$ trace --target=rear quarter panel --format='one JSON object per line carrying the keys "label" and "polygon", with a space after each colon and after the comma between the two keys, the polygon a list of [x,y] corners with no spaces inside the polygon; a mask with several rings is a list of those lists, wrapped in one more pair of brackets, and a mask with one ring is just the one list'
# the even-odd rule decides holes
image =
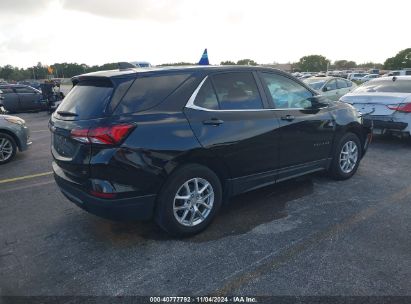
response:
{"label": "rear quarter panel", "polygon": [[144,195],[150,193],[156,193],[162,185],[169,174],[178,166],[186,160],[189,151],[201,148],[192,131],[184,114],[180,112],[157,113],[153,112],[149,113],[138,113],[111,119],[116,119],[116,123],[134,122],[136,127],[119,148],[102,149],[97,146],[92,146],[92,154],[90,162],[91,166],[91,178],[108,180],[121,185],[128,185],[132,187],[134,192]]}

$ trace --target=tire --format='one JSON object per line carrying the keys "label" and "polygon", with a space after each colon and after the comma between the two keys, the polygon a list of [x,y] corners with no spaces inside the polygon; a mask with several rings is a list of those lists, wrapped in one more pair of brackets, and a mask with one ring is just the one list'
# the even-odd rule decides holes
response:
{"label": "tire", "polygon": [[[331,177],[337,180],[345,180],[350,178],[354,175],[358,168],[362,155],[361,143],[359,137],[353,133],[349,132],[342,136],[336,145],[333,154],[331,165],[329,171]],[[343,156],[347,154],[347,157]]]}
{"label": "tire", "polygon": [[[182,166],[170,175],[159,195],[155,215],[155,220],[158,225],[169,234],[178,237],[185,237],[197,234],[206,228],[212,222],[221,206],[222,198],[222,187],[219,179],[213,171],[204,166],[193,164]],[[195,186],[196,182],[199,190],[204,192],[195,194]]]}
{"label": "tire", "polygon": [[17,146],[14,139],[9,135],[8,134],[0,133],[0,165],[6,164],[7,163],[11,161],[15,156],[17,150]]}

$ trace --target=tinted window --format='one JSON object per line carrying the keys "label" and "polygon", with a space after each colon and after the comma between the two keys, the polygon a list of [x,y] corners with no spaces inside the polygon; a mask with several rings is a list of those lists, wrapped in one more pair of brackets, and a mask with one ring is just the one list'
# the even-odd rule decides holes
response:
{"label": "tinted window", "polygon": [[262,102],[254,77],[252,73],[246,72],[240,72],[238,73],[229,73],[214,75],[213,80],[221,109],[225,110],[238,109],[262,109]]}
{"label": "tinted window", "polygon": [[145,77],[137,78],[131,86],[127,93],[125,95],[115,111],[116,114],[129,113],[133,113],[146,110],[160,103],[184,82],[189,76],[188,74],[179,74],[175,75],[166,75]]}
{"label": "tinted window", "polygon": [[208,109],[218,109],[219,107],[217,97],[215,92],[209,79],[208,78],[199,91],[194,102],[194,104],[200,107]]}
{"label": "tinted window", "polygon": [[105,110],[110,100],[111,96],[113,92],[113,87],[104,86],[97,83],[81,83],[81,82],[74,87],[67,95],[63,100],[60,106],[58,107],[57,112],[63,111],[77,114],[76,119],[87,119],[96,118],[104,116]]}
{"label": "tinted window", "polygon": [[407,93],[411,93],[411,80],[403,80],[397,79],[395,82],[391,79],[382,80],[376,79],[378,80],[372,80],[368,82],[354,90],[354,92],[388,92]]}
{"label": "tinted window", "polygon": [[313,94],[303,86],[288,78],[277,74],[262,73],[262,79],[269,91],[276,108],[308,108],[312,106],[312,104],[310,100],[313,96]]}
{"label": "tinted window", "polygon": [[15,87],[16,94],[17,93],[33,93],[36,92],[32,89],[28,87]]}
{"label": "tinted window", "polygon": [[337,89],[337,85],[336,80],[330,80],[326,85],[327,91],[335,90]]}
{"label": "tinted window", "polygon": [[337,84],[338,88],[347,88],[347,83],[346,81],[341,79],[337,79]]}
{"label": "tinted window", "polygon": [[411,75],[411,70],[407,70],[405,73],[405,75]]}

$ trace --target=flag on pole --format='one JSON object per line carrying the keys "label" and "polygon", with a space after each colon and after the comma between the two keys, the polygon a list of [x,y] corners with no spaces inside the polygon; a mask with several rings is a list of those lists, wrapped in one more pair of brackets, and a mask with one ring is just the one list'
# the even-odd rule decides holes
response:
{"label": "flag on pole", "polygon": [[209,61],[208,56],[207,49],[205,49],[201,58],[198,64],[199,65],[209,65]]}

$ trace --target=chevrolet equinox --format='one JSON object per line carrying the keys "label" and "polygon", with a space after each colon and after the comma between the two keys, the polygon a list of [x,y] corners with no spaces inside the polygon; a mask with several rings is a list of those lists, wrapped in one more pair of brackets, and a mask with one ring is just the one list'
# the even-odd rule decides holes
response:
{"label": "chevrolet equinox", "polygon": [[53,168],[55,180],[64,195],[81,208],[98,216],[117,220],[154,219],[158,225],[172,235],[185,236],[198,233],[210,224],[222,204],[228,197],[316,171],[325,170],[334,178],[341,180],[349,178],[355,173],[371,139],[371,130],[363,125],[361,116],[351,105],[328,100],[289,74],[271,68],[231,66],[187,67],[136,69],[123,69],[91,73],[73,77],[73,87],[51,118],[49,126],[52,133]]}

